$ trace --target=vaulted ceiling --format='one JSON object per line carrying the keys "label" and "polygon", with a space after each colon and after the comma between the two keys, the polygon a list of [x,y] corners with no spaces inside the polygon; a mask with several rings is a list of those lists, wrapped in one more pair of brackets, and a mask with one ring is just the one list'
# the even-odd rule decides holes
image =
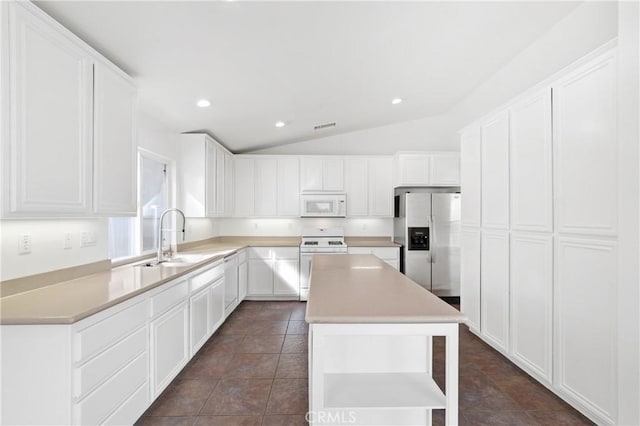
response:
{"label": "vaulted ceiling", "polygon": [[[207,131],[235,152],[304,140],[410,120],[444,113],[577,6],[578,2],[437,2],[344,2],[146,1],[43,1],[36,4],[134,77],[138,81],[140,106],[178,132]],[[198,108],[195,102],[205,98],[212,103],[209,108]],[[336,126],[314,131],[315,125],[334,122]],[[403,103],[391,104],[393,98],[403,98]],[[285,127],[274,127],[277,121],[285,122]]]}

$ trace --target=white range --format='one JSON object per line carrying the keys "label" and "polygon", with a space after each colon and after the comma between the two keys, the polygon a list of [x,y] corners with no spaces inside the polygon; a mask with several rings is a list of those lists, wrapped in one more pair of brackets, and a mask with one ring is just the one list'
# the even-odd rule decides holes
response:
{"label": "white range", "polygon": [[303,230],[300,248],[300,301],[307,301],[309,289],[309,282],[312,258],[314,254],[347,254],[347,246],[344,239],[344,228],[304,228]]}

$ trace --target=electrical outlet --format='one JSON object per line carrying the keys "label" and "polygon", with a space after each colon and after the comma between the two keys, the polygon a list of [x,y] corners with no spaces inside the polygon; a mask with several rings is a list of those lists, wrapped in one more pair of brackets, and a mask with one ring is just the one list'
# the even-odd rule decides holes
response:
{"label": "electrical outlet", "polygon": [[19,241],[19,246],[18,253],[22,255],[25,254],[30,254],[31,252],[31,236],[29,235],[22,235]]}
{"label": "electrical outlet", "polygon": [[63,248],[66,250],[72,249],[72,234],[67,232],[67,233],[64,234],[64,244]]}

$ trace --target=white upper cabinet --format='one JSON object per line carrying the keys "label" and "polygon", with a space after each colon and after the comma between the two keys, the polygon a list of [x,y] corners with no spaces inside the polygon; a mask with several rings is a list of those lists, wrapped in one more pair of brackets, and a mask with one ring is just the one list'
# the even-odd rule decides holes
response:
{"label": "white upper cabinet", "polygon": [[124,215],[136,215],[137,203],[136,150],[135,127],[136,89],[128,77],[113,67],[96,61],[94,72],[94,208],[96,212],[111,216]]}
{"label": "white upper cabinet", "polygon": [[429,177],[429,186],[460,186],[460,155],[457,153],[443,153],[441,154],[434,154],[430,155]]}
{"label": "white upper cabinet", "polygon": [[135,104],[135,88],[130,79],[80,40],[29,2],[10,2],[0,5],[7,14],[0,30],[5,41],[1,46],[4,65],[1,84],[3,105],[2,164],[3,181],[2,200],[2,217],[86,217],[94,215],[135,215],[137,193],[134,185],[136,172],[134,122]]}
{"label": "white upper cabinet", "polygon": [[460,156],[458,152],[436,152],[432,153],[424,152],[400,152],[395,155],[393,167],[394,168],[393,177],[395,187],[412,186],[460,186]]}
{"label": "white upper cabinet", "polygon": [[255,159],[255,215],[260,216],[276,216],[277,212],[277,159],[266,156]]}
{"label": "white upper cabinet", "polygon": [[233,156],[217,142],[206,134],[182,134],[179,141],[177,178],[178,188],[178,207],[182,209],[187,217],[220,217],[231,213],[232,198],[230,186],[232,182],[233,170]]}
{"label": "white upper cabinet", "polygon": [[299,165],[297,157],[255,156],[236,156],[235,161],[235,191],[236,207],[235,216],[239,217],[262,216],[260,217],[292,216],[297,217],[299,213]]}
{"label": "white upper cabinet", "polygon": [[299,217],[299,196],[300,192],[299,179],[299,161],[297,157],[286,157],[277,159],[277,216],[288,216]]}
{"label": "white upper cabinet", "polygon": [[616,107],[616,75],[615,52],[609,52],[577,70],[553,85],[554,152],[557,230],[561,232],[597,235],[615,235],[617,231],[617,172]]}
{"label": "white upper cabinet", "polygon": [[344,162],[342,158],[306,156],[301,158],[300,167],[300,187],[301,191],[333,191],[340,192],[345,190],[344,183]]}
{"label": "white upper cabinet", "polygon": [[215,164],[215,192],[214,215],[217,216],[224,216],[225,208],[224,204],[225,202],[225,157],[226,151],[219,146],[215,146],[216,155]]}
{"label": "white upper cabinet", "polygon": [[[393,159],[390,157],[377,157],[369,160],[369,216],[388,217],[393,217],[393,186],[392,182],[393,178]],[[350,202],[348,198],[347,206]]]}
{"label": "white upper cabinet", "polygon": [[429,168],[430,164],[428,155],[421,153],[401,153],[396,155],[395,159],[396,175],[395,187],[406,186],[425,186],[429,185],[429,179],[430,175]]}
{"label": "white upper cabinet", "polygon": [[480,131],[479,127],[474,126],[466,129],[461,132],[461,174],[461,225],[466,226],[480,227],[481,223],[481,144]]}
{"label": "white upper cabinet", "polygon": [[345,186],[347,197],[347,216],[351,217],[358,216],[367,216],[369,212],[369,163],[367,159],[362,157],[358,158],[350,158],[345,161]]}
{"label": "white upper cabinet", "polygon": [[3,133],[3,180],[9,184],[3,187],[3,213],[7,216],[87,215],[91,213],[92,131],[91,123],[92,103],[92,61],[87,50],[69,34],[29,3],[12,2],[7,5],[9,13],[8,28],[3,24],[3,38],[9,42],[3,45],[3,58],[8,60],[8,75],[4,75],[2,88],[8,88],[8,94],[3,91],[2,98],[9,95],[11,105],[2,118],[5,125],[10,126],[8,141]]}
{"label": "white upper cabinet", "polygon": [[510,144],[510,162],[511,226],[512,230],[552,232],[552,156],[551,91],[549,87],[526,98],[509,109]]}
{"label": "white upper cabinet", "polygon": [[253,216],[255,209],[255,189],[254,158],[238,156],[234,159],[235,163],[234,173],[235,203],[234,216],[243,217]]}
{"label": "white upper cabinet", "polygon": [[224,216],[229,217],[233,216],[234,201],[233,192],[234,185],[233,184],[234,169],[233,168],[233,155],[228,152],[224,152]]}
{"label": "white upper cabinet", "polygon": [[482,175],[481,202],[482,226],[490,228],[509,229],[509,117],[507,112],[501,112],[484,123],[481,127],[481,171]]}

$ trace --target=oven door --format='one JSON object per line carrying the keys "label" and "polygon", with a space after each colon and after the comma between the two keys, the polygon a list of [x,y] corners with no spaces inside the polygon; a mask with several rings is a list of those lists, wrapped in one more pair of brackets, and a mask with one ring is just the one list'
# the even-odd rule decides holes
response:
{"label": "oven door", "polygon": [[348,253],[305,253],[301,252],[299,259],[300,287],[300,300],[304,301],[308,300],[309,287],[310,280],[312,260],[314,254],[331,255],[343,255]]}

